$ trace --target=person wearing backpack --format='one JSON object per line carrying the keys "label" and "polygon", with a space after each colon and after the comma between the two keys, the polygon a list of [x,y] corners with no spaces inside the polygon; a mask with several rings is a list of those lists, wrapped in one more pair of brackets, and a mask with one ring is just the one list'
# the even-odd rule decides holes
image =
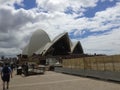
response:
{"label": "person wearing backpack", "polygon": [[10,75],[12,79],[12,69],[11,71],[10,66],[9,68],[7,62],[2,69],[1,72],[1,76],[3,83],[3,90],[5,90],[5,83],[6,85],[7,90],[9,87]]}

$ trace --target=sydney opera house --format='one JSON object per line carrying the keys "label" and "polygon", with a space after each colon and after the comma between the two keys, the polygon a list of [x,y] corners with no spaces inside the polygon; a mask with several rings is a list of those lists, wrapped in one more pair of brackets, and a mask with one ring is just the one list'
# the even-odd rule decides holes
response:
{"label": "sydney opera house", "polygon": [[84,53],[80,41],[74,42],[74,43],[71,41],[67,32],[59,34],[59,35],[52,40],[50,40],[50,38],[46,32],[42,30],[38,30],[34,32],[28,44],[23,50],[22,55],[32,56],[34,54],[44,56],[48,56],[48,55],[52,56],[65,55],[78,54],[82,54]]}

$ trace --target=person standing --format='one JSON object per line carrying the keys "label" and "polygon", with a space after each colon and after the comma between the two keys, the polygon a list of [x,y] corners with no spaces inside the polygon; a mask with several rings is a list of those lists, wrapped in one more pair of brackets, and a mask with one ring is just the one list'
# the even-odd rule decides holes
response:
{"label": "person standing", "polygon": [[28,76],[28,63],[26,63],[25,68],[25,76]]}
{"label": "person standing", "polygon": [[[9,89],[10,75],[12,79],[12,71],[11,68],[8,66],[7,62],[2,69],[1,71],[1,77],[3,82],[3,90],[5,90],[5,86],[6,86],[7,89]],[[6,85],[5,85],[6,84]]]}

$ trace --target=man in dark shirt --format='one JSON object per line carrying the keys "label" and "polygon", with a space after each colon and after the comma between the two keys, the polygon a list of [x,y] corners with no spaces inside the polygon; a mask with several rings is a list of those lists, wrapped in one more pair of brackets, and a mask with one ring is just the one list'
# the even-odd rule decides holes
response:
{"label": "man in dark shirt", "polygon": [[12,69],[11,71],[10,66],[9,68],[7,62],[2,69],[1,72],[1,76],[3,83],[3,90],[5,90],[5,82],[7,85],[6,84],[8,90],[9,87],[10,75],[12,79]]}

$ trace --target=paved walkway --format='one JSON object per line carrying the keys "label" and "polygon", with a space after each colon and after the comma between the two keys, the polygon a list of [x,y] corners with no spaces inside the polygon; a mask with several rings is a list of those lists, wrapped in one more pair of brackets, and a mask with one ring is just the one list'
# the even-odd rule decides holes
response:
{"label": "paved walkway", "polygon": [[[13,79],[12,77],[10,84],[10,89],[8,90],[120,90],[120,84],[110,82],[100,81],[102,80],[97,80],[89,78],[86,78],[75,76],[64,74],[48,71],[43,75],[36,75],[25,77],[24,77],[17,75],[13,75]],[[0,90],[2,90],[2,82],[0,79]]]}

